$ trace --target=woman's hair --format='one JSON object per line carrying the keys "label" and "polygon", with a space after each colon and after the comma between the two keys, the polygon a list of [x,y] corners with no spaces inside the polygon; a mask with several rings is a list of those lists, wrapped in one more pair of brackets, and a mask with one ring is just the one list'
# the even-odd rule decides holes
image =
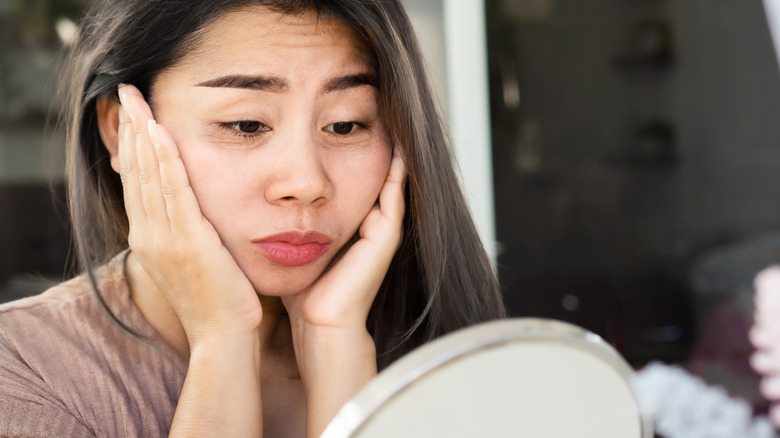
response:
{"label": "woman's hair", "polygon": [[378,102],[387,131],[404,156],[408,172],[403,240],[374,302],[367,323],[377,347],[380,369],[410,350],[431,339],[464,326],[505,316],[498,283],[472,220],[453,167],[451,152],[426,76],[422,57],[411,24],[398,0],[104,0],[82,21],[69,61],[67,100],[62,119],[67,125],[69,201],[80,268],[90,276],[97,297],[104,303],[91,269],[127,247],[128,224],[119,176],[111,169],[108,152],[99,135],[96,102],[102,96],[115,96],[119,83],[135,84],[148,98],[156,77],[189,53],[197,45],[207,25],[227,12],[254,5],[263,5],[278,13],[293,14],[314,10],[322,17],[335,18],[352,27],[363,41],[378,78]]}

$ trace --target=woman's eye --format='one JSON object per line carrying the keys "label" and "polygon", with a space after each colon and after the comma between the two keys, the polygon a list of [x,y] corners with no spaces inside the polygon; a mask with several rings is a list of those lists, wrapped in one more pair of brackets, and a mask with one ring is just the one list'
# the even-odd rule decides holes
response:
{"label": "woman's eye", "polygon": [[256,121],[240,121],[234,123],[235,128],[239,131],[243,133],[255,133],[261,128],[262,124]]}
{"label": "woman's eye", "polygon": [[338,122],[329,125],[325,127],[325,130],[339,135],[347,135],[353,133],[357,128],[366,127],[358,122]]}
{"label": "woman's eye", "polygon": [[243,121],[230,122],[224,123],[220,123],[220,127],[234,133],[235,134],[245,136],[251,136],[265,131],[269,129],[262,123],[258,121],[245,120]]}

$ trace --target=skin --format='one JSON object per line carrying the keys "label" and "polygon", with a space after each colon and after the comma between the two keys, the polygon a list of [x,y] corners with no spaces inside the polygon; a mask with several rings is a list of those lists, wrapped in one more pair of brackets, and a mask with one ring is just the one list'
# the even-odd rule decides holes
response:
{"label": "skin", "polygon": [[[129,242],[132,250],[126,270],[134,302],[167,342],[190,363],[170,436],[319,436],[339,408],[376,374],[376,348],[366,329],[367,314],[401,240],[405,171],[402,158],[393,150],[379,114],[371,70],[358,39],[350,29],[337,21],[307,13],[287,17],[258,7],[225,14],[206,29],[201,43],[179,63],[161,74],[154,83],[149,104],[134,86],[119,87],[121,106],[106,97],[98,102],[99,127],[113,167],[122,177],[130,227]],[[284,266],[264,256],[252,242],[258,238],[289,230],[323,232],[332,242],[322,257],[302,266]]]}
{"label": "skin", "polygon": [[754,281],[755,297],[755,320],[749,334],[751,342],[757,350],[750,359],[751,366],[763,377],[761,383],[760,390],[773,404],[770,410],[770,417],[775,426],[780,427],[780,317],[780,266],[775,266],[766,269],[759,273]]}

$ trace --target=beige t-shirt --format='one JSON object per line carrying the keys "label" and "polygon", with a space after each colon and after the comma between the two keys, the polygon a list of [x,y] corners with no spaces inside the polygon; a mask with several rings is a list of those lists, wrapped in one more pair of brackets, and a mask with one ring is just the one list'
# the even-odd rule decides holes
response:
{"label": "beige t-shirt", "polygon": [[114,323],[91,293],[88,279],[82,276],[54,287],[43,294],[9,303],[0,306],[0,437],[150,437],[167,436],[186,373],[187,363],[168,347],[132,302],[124,272],[125,251],[94,273],[108,306],[118,319],[143,337],[135,337]]}

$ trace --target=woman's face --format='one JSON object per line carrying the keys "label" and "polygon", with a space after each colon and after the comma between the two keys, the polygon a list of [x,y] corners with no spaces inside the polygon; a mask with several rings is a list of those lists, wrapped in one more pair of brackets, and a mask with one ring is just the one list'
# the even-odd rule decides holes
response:
{"label": "woman's face", "polygon": [[170,69],[161,74],[153,85],[151,106],[158,123],[168,129],[176,141],[203,215],[213,224],[223,242],[261,295],[286,295],[299,292],[313,283],[352,237],[375,202],[387,175],[392,153],[390,142],[379,113],[374,73],[354,32],[344,24],[312,13],[281,15],[259,7],[226,14],[208,27],[196,49]]}

